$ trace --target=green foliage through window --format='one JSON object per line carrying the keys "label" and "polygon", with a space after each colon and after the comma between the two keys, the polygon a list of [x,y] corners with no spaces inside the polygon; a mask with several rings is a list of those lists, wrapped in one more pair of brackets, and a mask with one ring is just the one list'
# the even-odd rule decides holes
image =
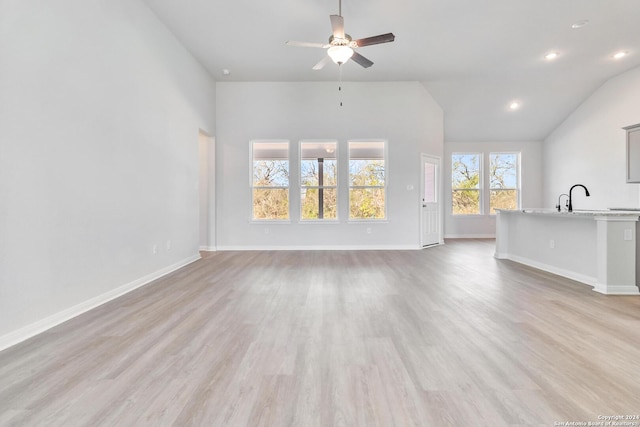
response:
{"label": "green foliage through window", "polygon": [[384,219],[386,215],[386,179],[384,142],[349,142],[349,218],[354,219]]}
{"label": "green foliage through window", "polygon": [[338,173],[337,150],[337,143],[333,141],[315,142],[301,142],[300,147],[301,162],[300,167],[301,207],[301,220],[321,220],[326,219],[333,220],[337,219],[337,179]]}
{"label": "green foliage through window", "polygon": [[[483,172],[481,153],[453,153],[451,157],[452,175],[452,214],[457,215],[478,215],[483,213],[483,203],[489,202],[489,214],[495,214],[497,209],[519,209],[519,153],[489,153],[489,171]],[[488,200],[483,197],[483,173],[485,178],[488,178],[489,188]]]}
{"label": "green foliage through window", "polygon": [[289,165],[288,154],[289,146],[288,142],[253,142],[252,147],[252,175],[253,219],[284,220],[289,219]]}
{"label": "green foliage through window", "polygon": [[497,209],[504,209],[513,210],[518,209],[518,200],[519,196],[518,191],[519,186],[518,177],[518,172],[519,154],[515,153],[490,153],[489,179],[490,183],[490,213],[495,214]]}
{"label": "green foliage through window", "polygon": [[452,156],[452,213],[455,215],[481,214],[480,193],[480,189],[481,155],[478,153],[454,153]]}

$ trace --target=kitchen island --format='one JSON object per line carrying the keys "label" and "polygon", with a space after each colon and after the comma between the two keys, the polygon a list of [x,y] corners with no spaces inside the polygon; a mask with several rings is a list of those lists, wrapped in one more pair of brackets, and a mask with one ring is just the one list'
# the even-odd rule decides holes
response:
{"label": "kitchen island", "polygon": [[637,260],[637,256],[640,252],[637,246],[636,229],[640,215],[638,211],[587,211],[559,212],[555,210],[537,209],[499,210],[497,214],[495,258],[507,259],[588,284],[596,291],[604,294],[627,295],[640,295],[637,281],[640,264]]}

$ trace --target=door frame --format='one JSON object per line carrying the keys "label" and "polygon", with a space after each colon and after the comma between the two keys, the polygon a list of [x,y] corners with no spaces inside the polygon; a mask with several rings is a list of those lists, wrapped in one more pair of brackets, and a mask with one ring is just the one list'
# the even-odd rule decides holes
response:
{"label": "door frame", "polygon": [[[420,158],[420,167],[421,175],[419,200],[419,220],[420,224],[419,231],[419,247],[424,248],[444,244],[443,233],[443,213],[444,211],[442,201],[443,203],[442,168],[442,157],[421,153]],[[425,225],[423,219],[423,202],[422,202],[425,189],[425,171],[424,164],[428,161],[436,164],[436,193],[438,208],[438,243],[424,246],[422,241]]]}
{"label": "door frame", "polygon": [[198,139],[198,174],[199,210],[199,251],[216,251],[216,206],[215,153],[215,138],[205,131],[199,128]]}

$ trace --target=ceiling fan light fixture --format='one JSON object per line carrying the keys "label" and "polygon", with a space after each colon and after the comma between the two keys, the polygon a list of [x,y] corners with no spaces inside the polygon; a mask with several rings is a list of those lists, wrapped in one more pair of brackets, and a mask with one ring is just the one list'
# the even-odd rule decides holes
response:
{"label": "ceiling fan light fixture", "polygon": [[585,19],[583,19],[572,24],[571,27],[573,29],[579,29],[589,24],[589,20]]}
{"label": "ceiling fan light fixture", "polygon": [[558,52],[549,52],[543,57],[547,60],[551,61],[558,58],[559,54]]}
{"label": "ceiling fan light fixture", "polygon": [[327,53],[334,63],[339,64],[343,64],[349,60],[352,56],[354,52],[353,49],[348,46],[333,46],[328,49]]}
{"label": "ceiling fan light fixture", "polygon": [[625,51],[618,51],[620,52],[616,52],[613,56],[613,58],[617,60],[620,59],[624,58],[628,53]]}

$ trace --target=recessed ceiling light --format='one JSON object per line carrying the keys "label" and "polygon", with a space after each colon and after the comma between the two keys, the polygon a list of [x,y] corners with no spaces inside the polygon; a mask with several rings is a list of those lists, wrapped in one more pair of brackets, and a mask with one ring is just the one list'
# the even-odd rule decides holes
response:
{"label": "recessed ceiling light", "polygon": [[516,101],[514,101],[509,104],[509,109],[512,110],[516,110],[520,108],[520,103]]}
{"label": "recessed ceiling light", "polygon": [[613,56],[614,59],[620,59],[624,57],[628,54],[626,51],[620,51],[616,53]]}
{"label": "recessed ceiling light", "polygon": [[575,22],[571,26],[572,29],[577,29],[581,28],[585,26],[589,23],[589,20],[586,19]]}
{"label": "recessed ceiling light", "polygon": [[552,60],[556,59],[559,55],[559,53],[557,52],[549,52],[543,57],[547,60]]}
{"label": "recessed ceiling light", "polygon": [[228,69],[222,69],[222,74],[226,76],[229,76],[231,73],[232,72]]}

